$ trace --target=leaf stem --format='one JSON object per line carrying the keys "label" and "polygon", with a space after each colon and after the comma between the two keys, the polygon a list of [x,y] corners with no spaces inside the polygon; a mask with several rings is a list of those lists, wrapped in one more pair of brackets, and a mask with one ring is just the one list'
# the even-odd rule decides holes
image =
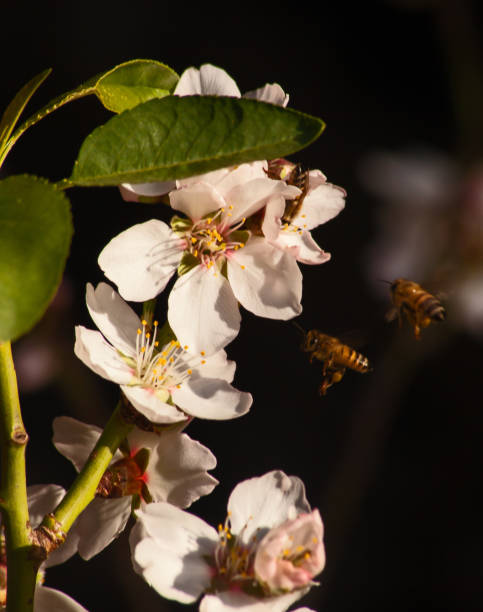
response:
{"label": "leaf stem", "polygon": [[42,525],[51,528],[61,529],[66,534],[75,520],[84,509],[94,498],[100,480],[112,459],[114,454],[123,440],[133,428],[133,424],[126,421],[122,413],[122,400],[120,400],[90,456],[69,490],[53,514],[46,516]]}
{"label": "leaf stem", "polygon": [[7,557],[7,584],[8,612],[33,612],[33,599],[37,572],[39,564],[32,554],[33,549],[27,501],[25,459],[25,450],[28,439],[21,415],[16,376],[12,356],[10,342],[2,342],[0,346],[0,439],[1,453],[0,476],[0,504],[5,528]]}
{"label": "leaf stem", "polygon": [[77,89],[66,93],[59,96],[53,100],[51,102],[25,121],[18,127],[0,150],[0,167],[13,146],[28,128],[37,123],[45,117],[67,103],[86,96],[96,92],[94,87],[87,87],[82,90],[82,86]]}

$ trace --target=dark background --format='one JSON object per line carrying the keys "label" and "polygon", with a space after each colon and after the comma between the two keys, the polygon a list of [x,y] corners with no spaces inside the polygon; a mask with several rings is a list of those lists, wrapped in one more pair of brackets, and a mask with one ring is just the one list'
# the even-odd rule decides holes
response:
{"label": "dark background", "polygon": [[[376,610],[482,610],[481,443],[483,432],[481,391],[482,337],[451,308],[452,291],[468,265],[477,270],[482,260],[478,239],[469,251],[460,218],[469,193],[477,203],[482,197],[472,181],[480,166],[482,142],[481,51],[481,3],[465,1],[402,1],[318,2],[316,6],[267,4],[193,5],[142,1],[136,3],[2,2],[2,108],[26,81],[48,66],[55,70],[31,102],[30,111],[99,72],[131,58],[159,59],[179,72],[208,61],[226,69],[243,92],[276,81],[290,94],[290,107],[324,118],[328,128],[318,141],[292,159],[323,170],[330,181],[347,189],[347,207],[337,218],[313,232],[320,245],[332,254],[332,261],[320,267],[304,267],[304,310],[298,322],[306,329],[318,328],[334,335],[357,329],[364,341],[360,349],[374,363],[374,373],[363,375],[351,372],[322,399],[316,394],[322,371],[300,351],[300,336],[291,324],[257,318],[244,311],[241,334],[228,348],[228,355],[237,361],[236,386],[254,394],[253,410],[239,421],[194,423],[188,433],[211,449],[219,459],[215,475],[221,483],[213,493],[190,508],[214,525],[224,520],[228,495],[238,481],[278,468],[305,480],[309,502],[320,509],[326,526],[327,567],[303,604],[321,611]],[[114,188],[69,191],[76,232],[62,290],[42,323],[16,347],[24,416],[30,439],[28,451],[29,483],[56,482],[68,487],[75,472],[50,444],[52,418],[63,413],[102,426],[116,401],[117,389],[88,371],[72,354],[74,324],[90,325],[84,302],[85,283],[104,280],[95,260],[108,239],[133,224],[163,214],[163,209],[123,202]],[[374,153],[423,149],[443,155],[456,170],[447,209],[436,208],[419,243],[433,245],[433,232],[443,225],[446,249],[429,249],[434,257],[396,272],[444,292],[448,284],[448,321],[425,330],[419,343],[408,326],[384,321],[390,298],[368,263],[368,251],[384,236],[391,245],[391,203],[377,195],[378,172],[369,172]],[[163,600],[131,570],[127,532],[89,564],[77,558],[48,572],[46,584],[64,590],[91,611],[176,610],[183,606]],[[1,174],[30,172],[56,180],[68,175],[83,137],[111,116],[94,98],[72,103],[30,130],[12,151]],[[382,228],[378,216],[389,205],[389,219]],[[402,176],[398,186],[403,200],[408,188]],[[479,230],[482,212],[469,225]],[[414,205],[406,214],[418,219]],[[452,242],[458,231],[458,249]]]}

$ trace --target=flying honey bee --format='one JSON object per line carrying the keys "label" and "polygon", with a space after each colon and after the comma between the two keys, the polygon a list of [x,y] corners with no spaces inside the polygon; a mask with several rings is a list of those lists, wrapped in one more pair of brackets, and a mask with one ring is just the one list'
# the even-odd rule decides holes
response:
{"label": "flying honey bee", "polygon": [[343,343],[337,338],[323,333],[314,329],[309,331],[305,334],[305,338],[302,348],[305,352],[310,352],[310,362],[312,363],[315,358],[323,362],[323,367],[322,371],[323,377],[319,390],[320,395],[325,395],[328,388],[342,379],[345,373],[347,368],[363,373],[370,372],[372,368],[367,357],[366,357],[349,346]]}
{"label": "flying honey bee", "polygon": [[397,279],[392,282],[390,287],[391,295],[394,306],[386,315],[387,320],[392,320],[398,315],[400,326],[402,322],[402,314],[405,313],[408,320],[413,327],[416,339],[420,339],[421,330],[428,326],[433,321],[444,321],[446,314],[445,310],[438,298],[437,298],[422,288],[418,283],[404,279]]}

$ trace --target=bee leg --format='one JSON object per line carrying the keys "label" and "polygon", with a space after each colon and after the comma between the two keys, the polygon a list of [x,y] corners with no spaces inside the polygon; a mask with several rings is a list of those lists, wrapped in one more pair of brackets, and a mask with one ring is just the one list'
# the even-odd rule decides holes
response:
{"label": "bee leg", "polygon": [[323,371],[323,375],[325,376],[327,375],[327,371],[332,369],[333,358],[332,357],[332,352],[324,362]]}
{"label": "bee leg", "polygon": [[421,338],[421,329],[419,325],[418,324],[414,324],[414,332],[416,340],[420,340]]}
{"label": "bee leg", "polygon": [[331,381],[329,377],[325,376],[322,381],[321,385],[319,387],[319,395],[324,396],[326,395],[327,389],[332,385]]}

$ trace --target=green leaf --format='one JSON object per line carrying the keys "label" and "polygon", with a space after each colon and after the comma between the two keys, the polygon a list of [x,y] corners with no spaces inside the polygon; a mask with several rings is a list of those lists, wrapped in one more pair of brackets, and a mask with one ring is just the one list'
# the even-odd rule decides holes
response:
{"label": "green leaf", "polygon": [[154,98],[161,98],[171,93],[178,81],[179,77],[174,71],[162,63],[151,60],[134,60],[120,65],[102,75],[95,84],[95,92],[102,104],[109,110],[118,113]]}
{"label": "green leaf", "polygon": [[107,123],[93,131],[83,143],[71,177],[67,182],[83,186],[172,180],[203,173],[219,168],[250,161],[282,157],[299,150],[309,144],[321,134],[324,124],[321,120],[293,110],[250,99],[208,96],[169,96],[162,99],[151,100],[110,119]]}
{"label": "green leaf", "polygon": [[10,136],[20,116],[31,97],[51,72],[51,69],[47,69],[34,77],[20,89],[8,106],[5,111],[0,122],[0,150]]}
{"label": "green leaf", "polygon": [[69,202],[66,196],[46,180],[31,176],[19,175],[0,181],[0,342],[14,339],[25,333],[39,320],[53,297],[60,282],[68,253],[72,232],[72,225]]}

